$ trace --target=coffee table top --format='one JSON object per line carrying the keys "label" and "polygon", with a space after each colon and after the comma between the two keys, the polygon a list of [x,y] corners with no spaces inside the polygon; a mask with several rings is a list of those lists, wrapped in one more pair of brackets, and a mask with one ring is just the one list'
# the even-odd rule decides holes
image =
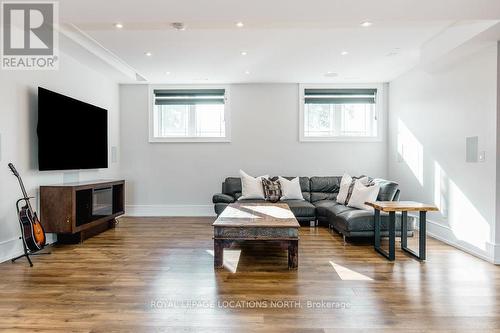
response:
{"label": "coffee table top", "polygon": [[376,201],[374,202],[365,202],[365,204],[383,212],[407,211],[438,211],[438,208],[435,206],[412,201]]}
{"label": "coffee table top", "polygon": [[254,203],[236,202],[228,205],[212,225],[215,227],[256,227],[279,228],[299,228],[300,225],[286,203]]}

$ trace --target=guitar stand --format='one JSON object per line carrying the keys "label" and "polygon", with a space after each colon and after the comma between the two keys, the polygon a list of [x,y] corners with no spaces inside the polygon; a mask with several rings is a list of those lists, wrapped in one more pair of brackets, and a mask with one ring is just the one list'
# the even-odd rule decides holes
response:
{"label": "guitar stand", "polygon": [[[26,257],[30,265],[30,267],[33,267],[33,264],[31,260],[30,256],[44,255],[48,255],[52,253],[50,252],[45,252],[41,253],[37,252],[32,253],[28,251],[27,252],[25,248],[25,253],[19,256],[12,259],[11,260],[12,264],[13,263],[17,260],[23,257]],[[21,240],[21,237],[20,238]],[[24,244],[24,241],[23,242]]]}
{"label": "guitar stand", "polygon": [[[52,253],[50,252],[32,252],[27,248],[26,243],[24,237],[24,232],[22,224],[20,220],[19,219],[19,223],[21,230],[21,236],[18,238],[23,241],[22,242],[24,251],[24,254],[18,256],[10,260],[13,263],[17,260],[23,257],[26,257],[30,265],[30,267],[33,267],[33,264],[31,260],[30,256],[43,255],[48,255]],[[19,215],[19,204],[21,201],[25,201],[31,199],[28,197],[27,197],[19,199],[16,203],[16,208]]]}

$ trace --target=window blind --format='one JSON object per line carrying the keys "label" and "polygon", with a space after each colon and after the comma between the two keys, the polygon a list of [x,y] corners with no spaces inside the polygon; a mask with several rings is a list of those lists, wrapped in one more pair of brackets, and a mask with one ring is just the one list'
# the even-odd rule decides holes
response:
{"label": "window blind", "polygon": [[306,104],[375,104],[376,102],[377,89],[305,89],[304,94]]}
{"label": "window blind", "polygon": [[171,90],[162,89],[160,90],[154,90],[155,105],[184,105],[207,104],[225,104],[225,89],[169,89]]}

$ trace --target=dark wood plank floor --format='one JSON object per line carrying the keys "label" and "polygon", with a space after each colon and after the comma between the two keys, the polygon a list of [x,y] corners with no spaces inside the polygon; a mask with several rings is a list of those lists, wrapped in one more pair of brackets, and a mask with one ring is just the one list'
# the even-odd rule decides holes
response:
{"label": "dark wood plank floor", "polygon": [[0,330],[8,332],[168,332],[340,332],[500,332],[500,268],[433,240],[429,240],[428,261],[422,264],[397,250],[397,262],[391,263],[374,252],[371,244],[355,243],[343,244],[342,238],[324,228],[303,227],[300,232],[299,267],[298,271],[287,271],[287,255],[276,246],[262,244],[244,245],[225,253],[225,269],[214,272],[211,218],[122,218],[117,227],[77,245],[51,247],[52,255],[35,258],[35,266],[31,269],[23,260],[14,264],[7,262],[0,265]]}

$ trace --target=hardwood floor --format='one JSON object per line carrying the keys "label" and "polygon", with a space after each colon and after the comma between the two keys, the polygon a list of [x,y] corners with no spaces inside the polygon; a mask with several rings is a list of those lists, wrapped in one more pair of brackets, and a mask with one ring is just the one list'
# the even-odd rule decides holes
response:
{"label": "hardwood floor", "polygon": [[262,244],[242,245],[241,249],[225,250],[225,269],[214,272],[211,218],[122,218],[117,227],[77,245],[52,246],[52,255],[36,257],[32,269],[22,260],[13,264],[6,262],[0,265],[0,330],[7,332],[243,332],[251,331],[272,332],[427,332],[500,332],[500,268],[433,240],[428,241],[428,261],[421,263],[396,250],[397,261],[392,263],[374,252],[372,245],[367,243],[349,243],[345,246],[339,234],[332,234],[325,228],[302,227],[300,231],[299,266],[298,271],[287,271],[287,254],[277,247]]}

